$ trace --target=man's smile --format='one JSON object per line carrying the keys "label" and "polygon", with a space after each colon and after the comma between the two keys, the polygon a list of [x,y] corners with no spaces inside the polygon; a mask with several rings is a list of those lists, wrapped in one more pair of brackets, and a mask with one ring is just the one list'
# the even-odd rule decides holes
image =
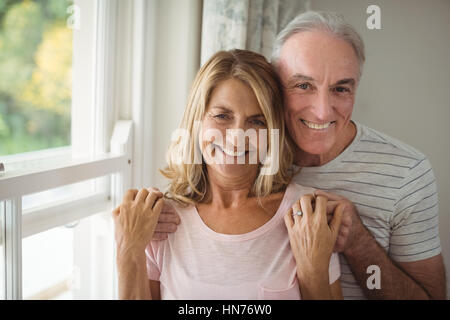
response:
{"label": "man's smile", "polygon": [[319,130],[323,130],[328,128],[332,125],[336,123],[336,121],[334,121],[323,123],[316,123],[312,122],[302,119],[300,119],[302,123],[310,129]]}

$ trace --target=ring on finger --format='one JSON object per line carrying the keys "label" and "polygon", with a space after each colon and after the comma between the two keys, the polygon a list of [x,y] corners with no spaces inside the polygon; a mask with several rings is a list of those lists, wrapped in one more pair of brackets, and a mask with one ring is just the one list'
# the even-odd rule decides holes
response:
{"label": "ring on finger", "polygon": [[302,216],[303,215],[302,211],[299,210],[292,213],[294,214],[291,215],[296,216]]}

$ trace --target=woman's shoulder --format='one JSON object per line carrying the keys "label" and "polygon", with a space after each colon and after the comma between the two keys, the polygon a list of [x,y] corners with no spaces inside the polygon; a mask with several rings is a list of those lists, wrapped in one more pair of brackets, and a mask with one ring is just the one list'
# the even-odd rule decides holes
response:
{"label": "woman's shoulder", "polygon": [[299,196],[298,197],[308,194],[312,194],[317,190],[314,188],[310,187],[301,185],[294,182],[291,182],[288,186],[286,191],[287,195],[288,196],[295,197]]}

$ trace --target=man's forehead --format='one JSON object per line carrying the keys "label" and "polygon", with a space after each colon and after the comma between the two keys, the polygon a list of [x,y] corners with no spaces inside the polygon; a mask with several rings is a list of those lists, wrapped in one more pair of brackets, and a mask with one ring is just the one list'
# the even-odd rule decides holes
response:
{"label": "man's forehead", "polygon": [[281,50],[278,63],[280,68],[282,79],[290,78],[298,74],[317,79],[327,74],[340,79],[334,79],[337,81],[343,78],[352,78],[357,76],[359,65],[358,60],[353,48],[350,44],[327,33],[318,31],[312,32],[300,32],[292,36],[286,41]]}

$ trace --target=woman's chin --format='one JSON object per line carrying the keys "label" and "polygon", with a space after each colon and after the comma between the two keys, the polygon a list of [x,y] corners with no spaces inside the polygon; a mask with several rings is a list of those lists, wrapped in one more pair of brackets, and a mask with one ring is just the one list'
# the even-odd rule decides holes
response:
{"label": "woman's chin", "polygon": [[225,177],[232,179],[232,178],[241,180],[245,177],[249,177],[247,178],[253,177],[253,173],[257,170],[257,165],[245,164],[215,164],[210,166],[211,168],[222,176]]}

